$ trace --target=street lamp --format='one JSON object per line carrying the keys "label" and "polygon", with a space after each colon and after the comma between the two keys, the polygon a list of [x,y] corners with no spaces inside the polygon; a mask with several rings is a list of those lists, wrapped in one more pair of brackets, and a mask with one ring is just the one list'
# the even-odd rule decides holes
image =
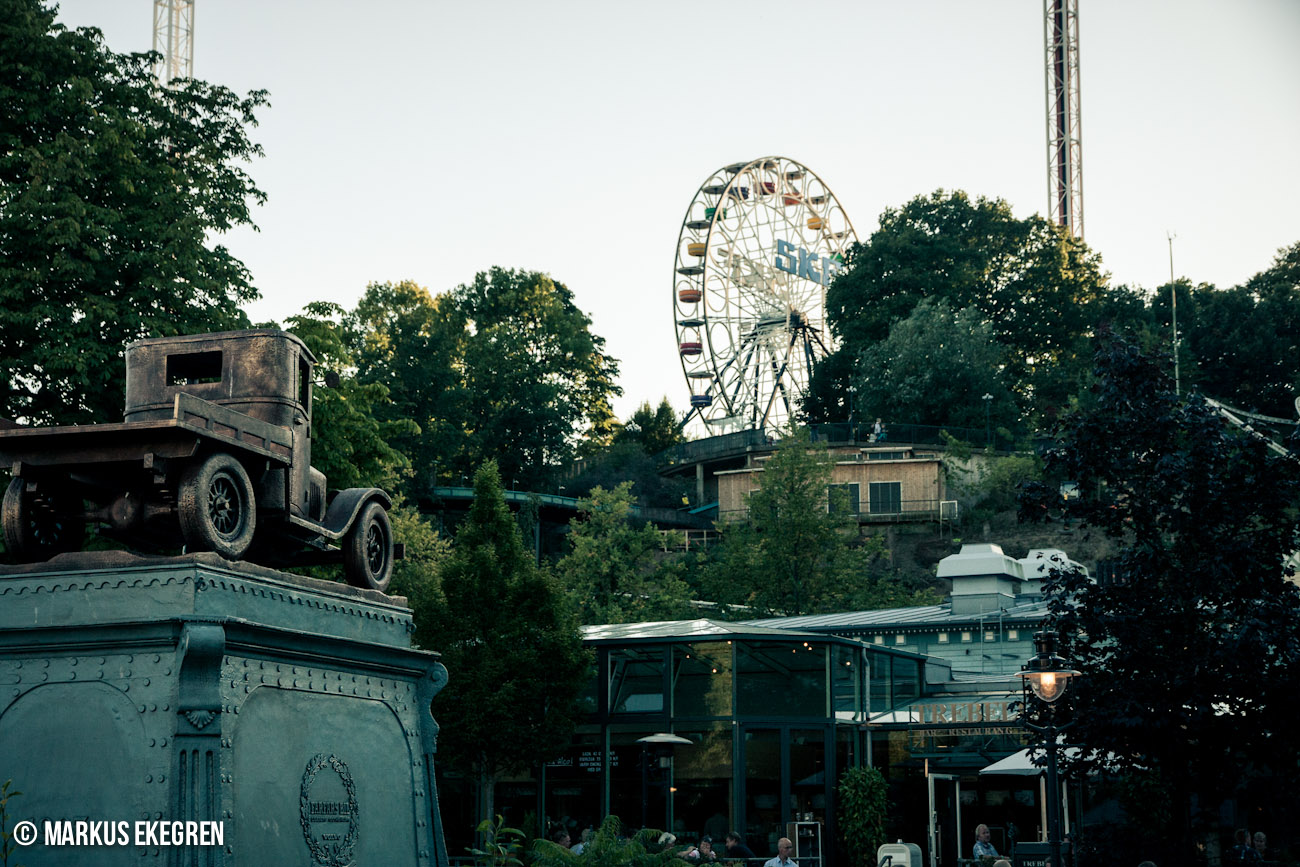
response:
{"label": "street lamp", "polygon": [[[656,733],[637,739],[637,743],[641,744],[641,827],[646,828],[648,820],[650,772],[652,758],[659,769],[667,771],[671,766],[672,753],[674,745],[684,745],[694,743],[688,739],[671,733]],[[669,794],[665,791],[665,824],[667,824],[668,813],[667,806]],[[667,785],[668,778],[664,777]]]}
{"label": "street lamp", "polygon": [[994,396],[990,393],[986,393],[981,397],[986,406],[986,446],[992,449],[991,424],[991,402]]}
{"label": "street lamp", "polygon": [[[1080,676],[1080,672],[1071,667],[1072,663],[1057,654],[1057,634],[1053,631],[1045,630],[1034,634],[1035,656],[1026,662],[1017,676],[1023,678],[1024,706],[1021,715],[1022,724],[1029,730],[1044,735],[1047,760],[1046,771],[1048,841],[1052,867],[1064,867],[1061,857],[1061,795],[1057,771],[1058,736],[1073,725],[1073,721],[1058,724],[1056,703],[1066,691],[1071,678]],[[1045,723],[1040,726],[1029,719],[1029,692],[1046,705]]]}
{"label": "street lamp", "polygon": [[857,389],[855,385],[849,385],[845,388],[848,394],[848,419],[849,437],[850,441],[856,442],[856,438],[853,427],[853,419],[855,408],[855,397]]}

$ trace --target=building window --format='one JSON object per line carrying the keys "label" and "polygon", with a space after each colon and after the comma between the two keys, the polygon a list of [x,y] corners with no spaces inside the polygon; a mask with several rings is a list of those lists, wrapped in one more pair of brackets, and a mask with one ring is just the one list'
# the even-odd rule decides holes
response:
{"label": "building window", "polygon": [[869,487],[869,512],[875,514],[896,514],[901,513],[901,482],[870,482]]}
{"label": "building window", "polygon": [[883,635],[875,635],[873,638],[873,643],[877,645],[884,645],[884,639]]}
{"label": "building window", "polygon": [[860,486],[856,483],[828,485],[828,510],[830,514],[848,514],[857,515],[860,510]]}
{"label": "building window", "polygon": [[906,638],[904,634],[896,634],[895,639],[895,645],[902,645],[906,643]]}
{"label": "building window", "polygon": [[997,636],[996,631],[992,630],[984,630],[984,640],[988,642],[997,641]]}
{"label": "building window", "polygon": [[630,648],[611,650],[609,654],[609,700],[611,713],[638,713],[661,712],[665,709],[664,692],[664,656],[662,648],[653,648],[646,650]]}
{"label": "building window", "polygon": [[1018,641],[1018,629],[1009,629],[1006,633],[1007,640],[1012,641]]}
{"label": "building window", "polygon": [[942,644],[943,643],[949,643],[949,633],[945,632],[939,632],[937,636],[937,642]]}
{"label": "building window", "polygon": [[961,631],[961,642],[970,642],[972,639],[972,631]]}

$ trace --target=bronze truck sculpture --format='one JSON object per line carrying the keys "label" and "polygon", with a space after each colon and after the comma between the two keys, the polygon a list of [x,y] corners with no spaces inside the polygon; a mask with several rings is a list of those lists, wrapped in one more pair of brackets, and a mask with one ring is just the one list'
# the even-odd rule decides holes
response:
{"label": "bronze truck sculpture", "polygon": [[34,562],[83,547],[87,524],[99,524],[102,534],[143,550],[212,551],[229,560],[245,559],[270,566],[341,562],[349,584],[386,591],[396,553],[389,517],[390,497],[378,488],[354,488],[327,495],[325,475],[311,467],[313,369],[317,361],[299,337],[270,329],[139,340],[126,348],[126,415],[123,423],[56,427],[22,427],[0,419],[0,457],[13,471],[0,512],[5,548],[19,562]]}

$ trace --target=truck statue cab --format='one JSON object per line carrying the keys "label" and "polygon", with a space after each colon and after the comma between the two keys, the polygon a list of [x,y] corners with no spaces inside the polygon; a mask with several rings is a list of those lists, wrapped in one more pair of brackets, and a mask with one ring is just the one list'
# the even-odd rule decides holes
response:
{"label": "truck statue cab", "polygon": [[144,550],[212,551],[229,560],[245,559],[271,566],[342,561],[349,584],[384,591],[391,578],[395,549],[387,511],[392,501],[380,488],[353,488],[327,496],[325,475],[311,467],[313,355],[298,337],[279,330],[251,330],[136,341],[126,348],[126,420],[120,424],[33,428],[0,421],[0,459],[13,468],[0,515],[6,550],[21,562],[41,561],[61,552],[81,550],[87,524],[98,524],[103,534]]}

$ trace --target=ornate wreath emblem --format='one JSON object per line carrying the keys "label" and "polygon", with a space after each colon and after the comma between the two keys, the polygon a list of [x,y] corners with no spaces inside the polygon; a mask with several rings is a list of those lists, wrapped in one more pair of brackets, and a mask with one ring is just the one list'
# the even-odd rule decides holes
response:
{"label": "ornate wreath emblem", "polygon": [[[349,867],[353,862],[353,850],[359,833],[358,810],[355,786],[347,765],[334,755],[322,754],[315,755],[309,762],[302,778],[300,801],[300,816],[304,837],[314,862],[322,867]],[[318,773],[327,767],[337,775],[344,795],[343,800],[312,800],[311,795]]]}

